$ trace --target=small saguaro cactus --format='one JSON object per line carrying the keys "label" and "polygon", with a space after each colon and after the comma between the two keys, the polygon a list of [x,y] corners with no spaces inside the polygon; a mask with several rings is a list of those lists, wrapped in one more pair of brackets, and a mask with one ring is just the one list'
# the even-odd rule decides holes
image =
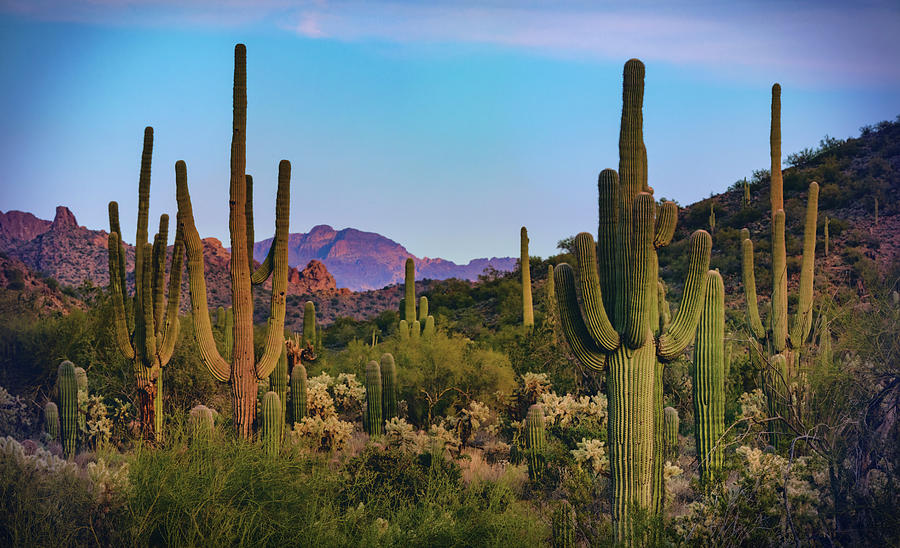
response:
{"label": "small saguaro cactus", "polygon": [[710,202],[710,210],[709,221],[710,233],[714,233],[716,224],[716,218],[714,208],[714,202]]}
{"label": "small saguaro cactus", "polygon": [[546,443],[545,420],[542,404],[537,403],[531,405],[527,412],[526,419],[527,441],[528,465],[529,477],[533,480],[538,480],[542,477],[545,463],[545,451]]}
{"label": "small saguaro cactus", "polygon": [[552,533],[551,544],[553,548],[575,548],[575,540],[576,516],[573,506],[566,500],[561,500],[557,505],[552,514]]}
{"label": "small saguaro cactus", "polygon": [[77,396],[79,412],[78,415],[78,424],[79,432],[84,432],[86,428],[86,419],[88,399],[88,380],[86,372],[82,367],[75,367],[75,373],[77,389]]}
{"label": "small saguaro cactus", "polygon": [[308,344],[312,346],[315,350],[321,350],[317,347],[316,334],[316,313],[315,304],[311,301],[307,301],[304,306],[303,327],[303,334],[302,343],[305,347]]}
{"label": "small saguaro cactus", "polygon": [[133,365],[138,388],[141,426],[144,436],[149,439],[160,438],[163,421],[163,370],[170,361],[178,338],[179,324],[178,316],[184,252],[183,233],[180,225],[176,228],[175,241],[172,253],[167,297],[165,277],[169,217],[165,213],[160,217],[159,228],[152,245],[148,243],[148,223],[153,135],[153,127],[145,128],[138,192],[138,214],[135,247],[135,296],[132,304],[127,295],[125,263],[125,256],[117,202],[109,202],[110,233],[108,243],[110,291],[112,297],[116,341],[120,351]]}
{"label": "small saguaro cactus", "polygon": [[266,453],[271,457],[277,456],[280,451],[284,425],[282,404],[278,394],[272,391],[268,391],[263,397],[262,412],[263,421],[262,424],[262,437]]}
{"label": "small saguaro cactus", "polygon": [[57,405],[53,401],[48,401],[44,407],[44,419],[45,431],[48,435],[50,440],[53,441],[59,440],[60,436],[60,423],[58,409]]}
{"label": "small saguaro cactus", "polygon": [[61,438],[64,454],[68,457],[73,456],[76,449],[77,429],[77,418],[79,414],[77,395],[78,390],[74,364],[70,361],[66,360],[59,365],[58,371],[59,409]]}
{"label": "small saguaro cactus", "polygon": [[[280,401],[287,404],[287,394],[289,378],[287,357],[286,353],[286,349],[283,349],[275,368],[269,378],[269,383],[270,389],[278,394]],[[286,405],[282,405],[283,410],[286,414]]]}
{"label": "small saguaro cactus", "polygon": [[207,440],[214,428],[214,414],[212,410],[203,404],[198,404],[189,411],[190,417],[191,433],[193,440]]}
{"label": "small saguaro cactus", "polygon": [[656,203],[647,179],[646,148],[642,138],[644,65],[634,58],[626,63],[623,78],[623,101],[619,145],[619,171],[604,169],[599,176],[599,223],[597,244],[589,233],[577,234],[575,243],[582,303],[578,302],[574,269],[564,262],[555,268],[555,281],[561,326],[575,357],[587,368],[608,374],[609,438],[613,529],[616,542],[627,544],[639,542],[643,533],[635,530],[634,512],[660,512],[664,485],[662,478],[662,431],[663,416],[662,379],[664,364],[679,357],[693,339],[702,306],[712,239],[706,231],[698,230],[690,236],[690,253],[681,304],[671,321],[665,321],[666,306],[659,283],[657,250],[671,243],[678,215],[675,202]]}
{"label": "small saguaro cactus", "polygon": [[[290,163],[284,159],[279,164],[274,238],[265,260],[255,272],[251,271],[253,218],[251,186],[252,182],[246,174],[246,116],[247,112],[246,47],[239,43],[234,50],[233,125],[229,201],[229,223],[232,255],[230,264],[231,298],[234,314],[232,358],[228,360],[219,353],[212,334],[207,297],[203,248],[194,220],[187,182],[187,168],[183,161],[176,162],[176,176],[179,228],[183,228],[189,271],[192,318],[201,358],[216,380],[230,383],[234,426],[238,434],[245,439],[251,439],[256,416],[257,383],[271,374],[281,356],[284,343],[284,323],[288,267],[287,254],[290,202]],[[264,283],[272,275],[271,305],[263,354],[257,361],[254,352],[253,305],[252,286]]]}
{"label": "small saguaro cactus", "polygon": [[677,410],[671,407],[664,408],[664,426],[665,448],[665,458],[671,462],[676,462],[679,451],[679,416]]}
{"label": "small saguaro cactus", "polygon": [[[772,277],[773,283],[769,318],[763,323],[758,309],[754,265],[754,247],[747,228],[741,230],[742,248],[742,270],[749,325],[754,347],[753,354],[767,356],[765,380],[774,380],[783,376],[777,371],[783,367],[784,372],[783,381],[789,381],[796,372],[795,356],[808,341],[812,323],[814,262],[819,185],[815,182],[810,182],[805,221],[798,305],[790,331],[788,325],[788,281],[785,236],[785,218],[781,164],[781,86],[776,83],[772,88],[770,145],[771,177],[770,185],[772,257]],[[788,396],[779,386],[771,386],[763,389],[769,397]],[[772,412],[781,406],[779,402],[769,401],[769,407]],[[773,432],[777,431],[778,425],[774,425]],[[789,419],[784,415],[778,414],[784,419]]]}
{"label": "small saguaro cactus", "polygon": [[720,439],[724,432],[725,390],[725,349],[724,332],[725,324],[724,287],[722,279],[718,271],[712,270],[708,272],[703,311],[700,316],[694,353],[693,398],[695,421],[695,437],[702,482],[709,482],[721,468],[723,463],[723,453]]}
{"label": "small saguaro cactus", "polygon": [[383,420],[388,421],[397,416],[397,375],[395,361],[391,353],[384,353],[381,358],[380,370],[381,374],[382,384],[383,414]]}
{"label": "small saguaro cactus", "polygon": [[743,190],[743,207],[750,207],[750,189],[749,182],[745,177],[742,182]]}
{"label": "small saguaro cactus", "polygon": [[401,301],[401,319],[398,326],[399,335],[402,342],[409,339],[418,340],[422,334],[426,339],[431,337],[434,333],[434,317],[428,314],[428,297],[422,296],[420,300],[418,316],[416,310],[415,287],[415,264],[412,258],[407,258],[405,264],[404,297]]}
{"label": "small saguaro cactus", "polygon": [[382,404],[382,378],[379,363],[373,360],[366,365],[366,385],[367,413],[366,417],[367,431],[371,437],[383,435]]}
{"label": "small saguaro cactus", "polygon": [[523,324],[526,328],[534,326],[534,317],[532,299],[532,294],[530,270],[529,239],[527,233],[527,228],[523,226],[520,231],[520,260],[522,291],[523,313]]}
{"label": "small saguaro cactus", "polygon": [[303,360],[312,357],[308,347],[303,347],[300,338],[296,335],[291,339],[286,340],[287,359],[290,370],[291,396],[291,419],[292,423],[300,422],[303,418],[307,416],[307,372],[306,368],[303,364]]}

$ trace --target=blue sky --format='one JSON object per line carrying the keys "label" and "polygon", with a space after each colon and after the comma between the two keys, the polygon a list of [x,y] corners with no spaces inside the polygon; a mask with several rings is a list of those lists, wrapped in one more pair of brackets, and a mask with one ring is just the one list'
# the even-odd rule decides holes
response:
{"label": "blue sky", "polygon": [[0,65],[5,83],[0,90],[0,210],[21,209],[50,219],[57,204],[69,205],[82,225],[106,229],[107,201],[119,200],[125,234],[134,234],[138,172],[143,126],[155,127],[151,214],[175,213],[174,162],[185,159],[200,234],[228,241],[227,197],[234,43],[244,42],[248,49],[248,170],[256,180],[256,235],[261,238],[272,234],[277,161],[286,158],[293,164],[291,232],[305,232],[318,223],[376,231],[402,243],[415,255],[466,261],[475,257],[517,255],[519,226],[528,226],[534,255],[553,255],[557,240],[596,227],[596,176],[604,167],[616,167],[622,66],[630,56],[646,62],[645,131],[651,186],[661,195],[686,204],[723,190],[731,183],[768,164],[768,118],[771,83],[782,83],[784,155],[818,143],[823,136],[855,136],[860,126],[900,115],[900,6],[889,2],[855,3],[852,9],[835,2],[430,2],[298,2],[287,0],[166,1],[124,0],[1,0],[0,5]]}

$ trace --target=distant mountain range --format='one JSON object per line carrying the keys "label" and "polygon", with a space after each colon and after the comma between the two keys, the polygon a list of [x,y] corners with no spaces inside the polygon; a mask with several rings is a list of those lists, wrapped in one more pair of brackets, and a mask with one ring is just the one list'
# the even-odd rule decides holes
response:
{"label": "distant mountain range", "polygon": [[[440,258],[415,257],[400,244],[379,234],[348,228],[338,231],[327,225],[319,225],[312,228],[309,233],[291,233],[288,242],[288,261],[291,266],[305,265],[312,260],[321,261],[335,278],[339,287],[345,287],[355,291],[377,289],[403,281],[405,260],[412,257],[416,264],[416,278],[440,280],[452,278],[474,281],[489,267],[499,271],[510,271],[516,268],[517,258],[476,258],[463,266]],[[254,258],[259,261],[263,260],[271,244],[271,238],[255,243]]]}
{"label": "distant mountain range", "polygon": [[[473,281],[489,267],[503,272],[513,270],[517,263],[515,258],[474,259],[464,266],[439,258],[418,258],[409,253],[402,245],[376,233],[349,228],[337,231],[326,225],[318,225],[307,234],[295,233],[289,235],[289,263],[291,267],[289,292],[294,294],[343,288],[355,291],[371,290],[402,282],[405,260],[411,256],[415,261],[417,278],[438,280],[456,278]],[[21,261],[32,269],[50,276],[67,285],[78,285],[87,279],[97,285],[108,285],[107,246],[107,232],[79,226],[72,212],[64,206],[57,206],[54,221],[43,220],[30,213],[18,211],[0,212],[0,250]],[[208,274],[213,277],[227,278],[228,251],[216,238],[205,238],[204,242]],[[254,257],[261,262],[271,243],[271,238],[255,244]],[[126,254],[132,269],[133,249],[127,245]],[[210,294],[210,304],[215,304],[216,297]],[[210,286],[210,293],[215,293],[215,288]]]}

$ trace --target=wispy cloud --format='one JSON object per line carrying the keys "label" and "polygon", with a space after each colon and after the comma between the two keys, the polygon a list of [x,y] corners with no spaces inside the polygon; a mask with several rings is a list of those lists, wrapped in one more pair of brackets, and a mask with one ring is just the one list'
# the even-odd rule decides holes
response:
{"label": "wispy cloud", "polygon": [[699,65],[735,74],[756,69],[786,73],[810,82],[900,85],[900,5],[895,2],[725,2],[695,1],[676,4],[667,2],[533,2],[444,0],[430,3],[395,1],[380,2],[304,0],[162,0],[8,0],[2,5],[5,11],[33,18],[116,24],[191,24],[241,26],[267,24],[310,38],[352,41],[370,39],[409,43],[423,42],[491,44],[556,56],[621,60],[629,56],[684,65]]}

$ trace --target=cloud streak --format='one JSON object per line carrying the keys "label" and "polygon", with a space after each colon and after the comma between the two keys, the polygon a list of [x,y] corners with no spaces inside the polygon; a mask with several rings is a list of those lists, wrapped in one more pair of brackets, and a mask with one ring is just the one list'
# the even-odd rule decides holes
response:
{"label": "cloud streak", "polygon": [[782,73],[812,84],[838,84],[852,86],[892,86],[900,84],[900,6],[892,2],[862,2],[852,6],[839,2],[690,2],[678,4],[643,2],[479,2],[446,0],[429,3],[394,1],[389,2],[262,0],[189,0],[185,1],[115,0],[7,0],[2,10],[22,17],[126,26],[137,25],[272,26],[306,38],[350,41],[379,40],[401,43],[482,44],[524,50],[543,55],[581,59],[620,59],[635,57],[680,65],[704,67],[738,76],[746,72]]}

